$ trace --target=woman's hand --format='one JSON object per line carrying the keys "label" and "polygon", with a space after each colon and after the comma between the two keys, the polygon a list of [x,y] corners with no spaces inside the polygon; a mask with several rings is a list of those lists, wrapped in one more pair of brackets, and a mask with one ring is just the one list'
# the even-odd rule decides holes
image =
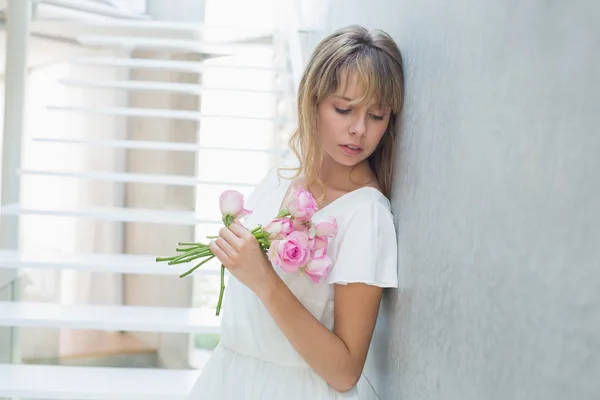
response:
{"label": "woman's hand", "polygon": [[278,277],[266,256],[262,251],[257,240],[252,233],[238,222],[234,222],[228,227],[221,227],[218,238],[210,242],[209,247],[212,252],[229,271],[234,276],[251,290],[257,294],[265,290]]}

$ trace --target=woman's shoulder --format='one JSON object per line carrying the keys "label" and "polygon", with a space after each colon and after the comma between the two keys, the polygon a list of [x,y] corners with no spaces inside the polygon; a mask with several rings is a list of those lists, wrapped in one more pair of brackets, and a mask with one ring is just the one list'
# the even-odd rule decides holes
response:
{"label": "woman's shoulder", "polygon": [[394,217],[392,213],[391,204],[388,198],[383,195],[379,190],[374,188],[370,189],[366,189],[364,194],[359,201],[356,202],[349,217],[349,221],[353,221],[354,224],[367,224],[372,225],[368,228],[376,230],[385,230],[389,228],[394,229]]}
{"label": "woman's shoulder", "polygon": [[376,222],[381,219],[393,220],[391,205],[389,200],[378,188],[370,186],[364,186],[339,198],[339,207],[334,207],[339,209],[339,218],[348,221],[355,219],[359,219],[363,220],[371,218]]}
{"label": "woman's shoulder", "polygon": [[360,282],[382,287],[397,287],[397,239],[394,221],[389,201],[381,192],[374,188],[369,189],[365,187],[352,198],[347,197],[348,203],[340,213],[338,220],[338,234],[335,239],[334,250],[334,264],[331,274],[328,278],[329,283],[345,284],[356,282]]}

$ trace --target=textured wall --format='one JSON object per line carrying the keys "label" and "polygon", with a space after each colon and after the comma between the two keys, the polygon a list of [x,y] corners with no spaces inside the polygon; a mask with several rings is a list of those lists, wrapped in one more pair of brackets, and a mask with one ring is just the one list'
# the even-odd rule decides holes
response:
{"label": "textured wall", "polygon": [[332,0],[329,5],[328,29],[355,22],[389,31],[399,43],[406,61],[407,91],[394,201],[399,234],[402,289],[388,294],[367,371],[384,399],[503,400],[600,400],[600,42],[600,28],[596,23],[600,4],[591,0],[572,1],[418,0]]}

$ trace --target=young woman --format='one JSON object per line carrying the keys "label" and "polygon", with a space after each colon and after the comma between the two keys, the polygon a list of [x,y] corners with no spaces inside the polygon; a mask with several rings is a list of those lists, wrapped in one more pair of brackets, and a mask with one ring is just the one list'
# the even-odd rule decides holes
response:
{"label": "young woman", "polygon": [[388,198],[391,190],[396,137],[395,121],[402,108],[403,92],[403,71],[401,55],[394,41],[384,32],[367,30],[358,26],[349,26],[328,36],[317,46],[308,64],[299,88],[298,101],[299,125],[290,142],[298,160],[291,167],[297,171],[291,179],[282,178],[282,168],[271,171],[248,200],[247,207],[254,212],[247,220],[247,226],[264,225],[276,217],[294,187],[303,186],[318,200],[319,209],[312,218],[315,223],[333,217],[337,220],[338,234],[330,243],[328,253],[334,262],[327,277],[318,283],[298,274],[289,274],[273,266],[259,248],[255,238],[239,222],[221,230],[219,236],[209,247],[232,275],[226,291],[223,313],[221,340],[193,389],[192,399],[225,400],[320,400],[374,398],[371,387],[362,373],[378,312],[383,289],[397,286],[397,249],[395,228]]}

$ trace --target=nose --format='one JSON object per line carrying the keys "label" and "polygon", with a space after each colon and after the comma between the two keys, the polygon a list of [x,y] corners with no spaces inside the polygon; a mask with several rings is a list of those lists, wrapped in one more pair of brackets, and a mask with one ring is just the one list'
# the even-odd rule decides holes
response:
{"label": "nose", "polygon": [[366,114],[361,113],[357,113],[355,119],[353,120],[349,130],[352,135],[360,136],[364,136],[366,134],[367,126]]}

